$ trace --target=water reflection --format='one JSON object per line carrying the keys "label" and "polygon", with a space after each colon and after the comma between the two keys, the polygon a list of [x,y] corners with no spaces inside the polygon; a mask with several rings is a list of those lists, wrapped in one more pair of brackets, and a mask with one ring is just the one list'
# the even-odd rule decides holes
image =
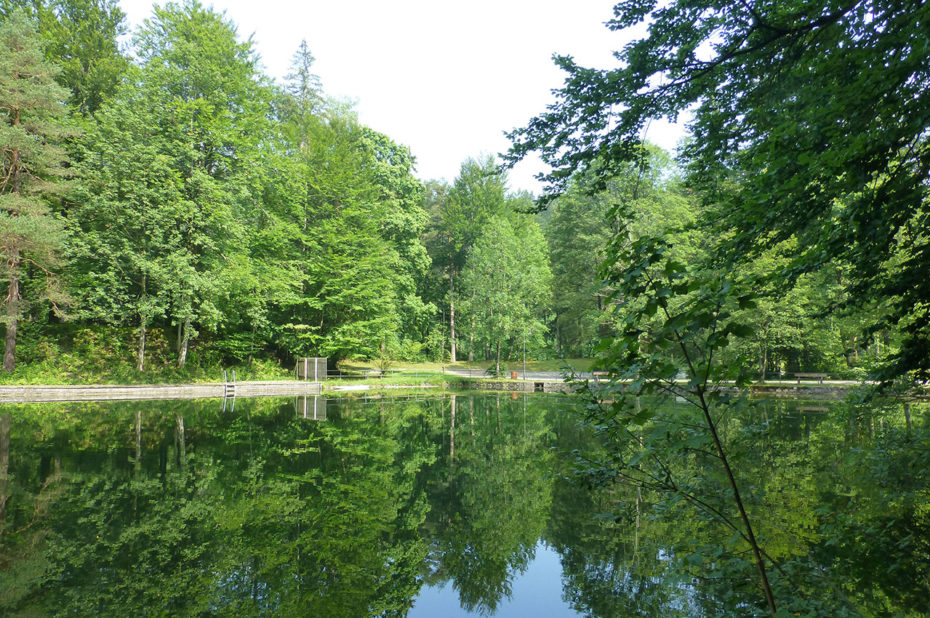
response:
{"label": "water reflection", "polygon": [[295,412],[299,418],[314,420],[326,420],[326,406],[327,398],[319,395],[311,396],[299,396],[295,397],[294,404]]}
{"label": "water reflection", "polygon": [[[562,595],[562,567],[560,555],[552,548],[541,542],[534,549],[534,558],[525,571],[514,578],[512,582],[512,594],[500,600],[496,614],[503,616],[544,616],[553,618],[581,615],[566,602]],[[420,592],[409,614],[410,618],[432,618],[438,616],[449,618],[457,616],[469,616],[475,614],[463,607],[453,585],[450,581],[432,586],[425,586]]]}
{"label": "water reflection", "polygon": [[[583,469],[583,462],[604,461],[608,454],[578,422],[579,403],[561,396],[462,395],[326,401],[312,396],[286,400],[240,400],[234,410],[211,401],[142,402],[21,405],[0,409],[0,614],[53,615],[197,614],[212,615],[454,615],[537,615],[542,602],[546,615],[707,615],[756,613],[751,563],[738,553],[726,553],[732,533],[688,502],[644,488],[601,478],[604,468]],[[780,594],[802,600],[810,611],[918,614],[930,610],[930,455],[926,407],[894,404],[885,409],[776,402],[754,407],[725,425],[767,550],[780,563]],[[699,468],[701,459],[681,456],[672,474]],[[714,487],[693,487],[711,496]]]}

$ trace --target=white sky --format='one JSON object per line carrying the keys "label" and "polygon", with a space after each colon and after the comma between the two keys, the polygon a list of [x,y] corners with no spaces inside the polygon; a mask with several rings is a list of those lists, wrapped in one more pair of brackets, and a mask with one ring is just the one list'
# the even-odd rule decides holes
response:
{"label": "white sky", "polygon": [[[551,90],[560,86],[564,75],[550,60],[553,53],[572,55],[582,65],[603,68],[616,64],[611,52],[621,48],[629,35],[609,32],[603,23],[612,17],[612,0],[473,0],[464,3],[445,0],[215,0],[203,0],[236,24],[241,38],[252,36],[266,73],[280,81],[289,71],[291,58],[303,38],[316,59],[315,68],[328,95],[354,101],[361,122],[410,147],[417,161],[417,175],[421,178],[454,180],[465,157],[506,151],[510,143],[502,133],[525,124],[553,100]],[[526,160],[510,172],[510,187],[539,193],[540,185],[532,176],[543,168],[539,160]],[[672,152],[684,130],[664,122],[652,122],[646,138]],[[133,29],[150,15],[153,3],[149,0],[119,0]]]}

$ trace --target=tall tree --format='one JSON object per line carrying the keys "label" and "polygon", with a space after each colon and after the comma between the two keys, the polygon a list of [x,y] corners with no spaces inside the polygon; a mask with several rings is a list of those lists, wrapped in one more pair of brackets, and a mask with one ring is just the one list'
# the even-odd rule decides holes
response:
{"label": "tall tree", "polygon": [[[15,364],[17,329],[26,303],[46,298],[56,307],[55,269],[61,264],[59,256],[63,240],[63,225],[50,211],[46,201],[61,191],[66,174],[66,155],[58,144],[67,134],[63,121],[67,110],[63,103],[69,93],[54,82],[55,70],[44,58],[41,41],[34,25],[22,11],[15,11],[0,23],[0,112],[4,121],[0,124],[0,162],[0,280],[6,281],[5,311],[2,320],[5,326],[4,371],[13,371]],[[23,297],[23,283],[34,277],[33,298]]]}
{"label": "tall tree", "polygon": [[420,239],[425,229],[428,216],[422,204],[424,186],[413,174],[415,160],[407,147],[395,143],[388,137],[369,128],[362,128],[362,137],[368,159],[370,180],[378,189],[377,198],[384,212],[381,222],[382,234],[392,245],[400,258],[400,264],[396,274],[397,282],[398,315],[401,321],[400,337],[410,342],[423,337],[428,326],[429,318],[436,313],[436,306],[423,301],[419,284],[429,271],[431,263],[430,257]]}
{"label": "tall tree", "polygon": [[434,322],[430,328],[426,343],[430,359],[441,360],[447,358],[448,351],[446,341],[448,337],[446,304],[448,284],[445,280],[449,261],[450,242],[442,224],[442,216],[451,186],[443,180],[429,180],[424,183],[424,191],[422,195],[424,209],[427,214],[427,221],[421,239],[430,259],[431,266],[418,286],[423,299],[438,308],[439,320]]}
{"label": "tall tree", "polygon": [[283,157],[277,160],[280,173],[272,180],[275,186],[271,205],[278,228],[262,230],[263,244],[275,239],[273,251],[263,258],[271,269],[286,274],[270,292],[269,313],[274,343],[285,356],[328,356],[335,361],[353,355],[374,356],[381,344],[396,333],[400,324],[400,281],[405,268],[400,257],[397,242],[406,231],[389,223],[392,216],[401,222],[419,183],[408,184],[411,161],[408,153],[383,136],[360,125],[349,107],[316,96],[307,76],[311,62],[307,49],[298,52],[286,97],[280,105],[282,119]]}
{"label": "tall tree", "polygon": [[[200,328],[215,329],[224,318],[216,306],[234,274],[241,274],[242,259],[248,249],[244,225],[258,208],[258,156],[267,138],[271,93],[256,70],[251,44],[238,41],[234,27],[221,16],[194,2],[158,8],[137,35],[136,44],[142,67],[131,74],[89,138],[83,169],[93,188],[73,220],[90,239],[84,247],[105,246],[103,251],[86,250],[81,258],[89,276],[102,284],[96,297],[109,304],[124,296],[119,290],[127,290],[140,324],[139,367],[144,349],[146,321],[163,313],[178,329],[178,365],[184,367],[190,343]],[[120,322],[127,313],[104,307],[103,313]],[[137,153],[129,162],[125,153]]]}
{"label": "tall tree", "polygon": [[291,71],[286,77],[287,81],[286,91],[291,97],[281,100],[288,114],[312,115],[323,111],[326,101],[324,96],[322,83],[318,75],[312,70],[315,59],[309,48],[306,40],[302,40],[292,60]]}
{"label": "tall tree", "polygon": [[120,9],[116,0],[0,0],[0,13],[7,13],[18,8],[29,10],[37,22],[40,35],[45,42],[45,55],[47,60],[61,69],[56,76],[57,82],[72,92],[68,100],[72,108],[85,115],[94,114],[100,107],[103,101],[114,93],[130,63],[120,49],[119,38],[126,33],[125,13]]}
{"label": "tall tree", "polygon": [[569,74],[551,109],[512,134],[511,161],[537,149],[555,170],[549,177],[555,190],[564,189],[574,170],[589,169],[596,159],[608,162],[597,173],[602,182],[636,156],[642,130],[652,117],[676,118],[685,108],[693,110],[692,139],[685,150],[692,182],[706,203],[710,233],[719,239],[717,256],[728,263],[743,261],[794,236],[798,239],[789,270],[774,275],[789,282],[834,258],[850,264],[847,290],[854,299],[883,299],[891,308],[887,320],[901,325],[906,334],[899,352],[882,374],[887,378],[913,371],[918,379],[930,378],[930,240],[924,232],[930,225],[927,176],[929,171],[930,44],[926,35],[930,5],[916,0],[718,3],[702,0],[666,3],[630,1],[617,4],[609,28],[619,31],[648,21],[648,34],[620,51],[620,67],[608,70],[585,69],[566,56],[556,60]]}
{"label": "tall tree", "polygon": [[593,351],[600,335],[600,325],[607,319],[599,267],[614,229],[608,220],[611,199],[606,191],[594,196],[587,196],[579,189],[573,188],[553,203],[550,217],[545,228],[551,258],[554,283],[553,292],[554,326],[557,349],[568,357],[585,357]]}
{"label": "tall tree", "polygon": [[[599,271],[600,264],[607,256],[607,248],[614,236],[623,229],[612,208],[621,204],[627,206],[635,218],[628,231],[635,237],[683,228],[694,222],[696,207],[681,189],[676,168],[666,152],[647,144],[648,171],[630,164],[601,190],[591,190],[590,176],[580,174],[567,192],[552,203],[551,214],[545,229],[552,259],[555,320],[555,327],[558,345],[565,354],[587,355],[592,353],[599,340],[613,331],[611,323],[615,318],[608,309],[607,290],[602,289],[603,279]],[[679,232],[676,248],[681,259],[693,259],[697,253],[694,239]]]}
{"label": "tall tree", "polygon": [[448,193],[447,199],[440,204],[439,235],[445,242],[443,256],[449,284],[447,300],[449,308],[450,355],[452,363],[456,361],[457,340],[455,322],[456,282],[459,272],[464,265],[466,256],[480,234],[485,223],[492,217],[506,212],[506,178],[499,168],[493,156],[485,156],[478,159],[468,158],[462,165],[459,174]]}
{"label": "tall tree", "polygon": [[176,285],[172,298],[172,319],[179,328],[178,365],[185,365],[190,340],[197,334],[196,325],[212,327],[220,320],[213,297],[217,279],[229,255],[241,249],[243,214],[252,208],[255,198],[249,176],[258,148],[266,134],[269,100],[256,67],[257,59],[250,41],[239,42],[235,26],[220,15],[193,0],[179,5],[170,3],[154,11],[154,15],[138,33],[136,45],[152,86],[168,96],[162,103],[171,113],[161,131],[176,140],[175,165],[182,179],[182,190],[187,203],[188,219],[179,236],[188,253],[172,265]]}
{"label": "tall tree", "polygon": [[488,220],[468,257],[461,279],[464,295],[468,299],[464,305],[467,315],[475,318],[472,327],[493,351],[495,359],[495,372],[499,376],[502,344],[531,330],[538,333],[544,330],[540,318],[548,307],[551,296],[551,275],[546,244],[538,225],[529,217],[516,215],[512,222],[502,216],[495,216]]}
{"label": "tall tree", "polygon": [[166,316],[170,307],[170,291],[175,286],[169,264],[183,261],[186,248],[181,244],[178,231],[184,227],[188,215],[179,176],[170,154],[177,145],[161,131],[165,110],[147,90],[142,71],[134,68],[129,73],[126,87],[117,95],[115,102],[101,110],[96,124],[83,141],[80,170],[83,182],[77,192],[77,203],[71,212],[70,222],[75,227],[70,250],[76,271],[72,277],[85,319],[137,326],[136,367],[141,372],[145,365],[147,335],[153,321]]}

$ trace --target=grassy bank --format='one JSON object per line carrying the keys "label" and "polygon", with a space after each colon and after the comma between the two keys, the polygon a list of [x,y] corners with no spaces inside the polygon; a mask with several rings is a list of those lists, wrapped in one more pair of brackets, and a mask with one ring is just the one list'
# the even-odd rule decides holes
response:
{"label": "grassy bank", "polygon": [[[427,362],[415,363],[399,361],[384,361],[346,361],[342,366],[348,369],[369,371],[382,370],[393,371],[397,370],[408,371],[441,371],[451,369],[459,369],[485,373],[494,368],[494,361],[461,361],[454,363]],[[550,372],[559,372],[569,367],[577,371],[589,371],[593,359],[566,359],[532,360],[526,359],[526,371],[531,372],[545,371]],[[507,375],[512,371],[523,372],[523,361],[501,362],[501,375]]]}
{"label": "grassy bank", "polygon": [[273,362],[261,361],[230,367],[210,366],[198,364],[192,364],[180,369],[175,366],[164,365],[138,372],[134,366],[124,363],[100,363],[72,357],[67,357],[38,363],[18,364],[12,373],[0,371],[0,385],[26,385],[135,384],[165,384],[222,382],[224,369],[231,375],[234,369],[237,381],[267,380],[279,380],[293,377],[293,369],[288,370]]}

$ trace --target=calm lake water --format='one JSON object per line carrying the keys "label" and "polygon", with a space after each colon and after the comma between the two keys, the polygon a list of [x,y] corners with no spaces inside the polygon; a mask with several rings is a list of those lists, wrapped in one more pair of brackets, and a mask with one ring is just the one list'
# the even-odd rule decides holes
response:
{"label": "calm lake water", "polygon": [[[463,394],[442,396],[328,400],[319,398],[185,401],[11,405],[0,407],[0,615],[573,616],[758,615],[765,610],[747,547],[709,508],[732,517],[732,508],[715,479],[714,462],[698,439],[661,458],[653,454],[636,461],[637,483],[624,482],[625,462],[581,423],[582,405],[573,398],[545,395]],[[925,406],[890,403],[884,406],[768,401],[720,420],[763,547],[778,565],[771,575],[780,604],[787,610],[815,615],[923,615],[930,611],[930,418]],[[651,438],[635,437],[648,449]]]}

